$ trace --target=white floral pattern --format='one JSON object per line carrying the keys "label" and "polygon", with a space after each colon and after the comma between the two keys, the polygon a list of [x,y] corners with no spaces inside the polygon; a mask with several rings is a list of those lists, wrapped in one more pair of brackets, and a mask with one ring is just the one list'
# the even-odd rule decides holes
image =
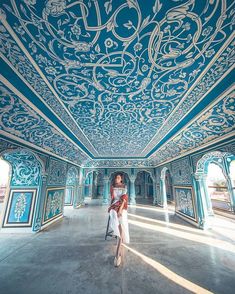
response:
{"label": "white floral pattern", "polygon": [[[43,2],[34,0],[5,1],[1,2],[0,51],[17,74],[27,81],[43,102],[55,113],[71,132],[71,139],[75,135],[84,152],[91,154],[91,158],[108,158],[99,161],[91,160],[79,150],[76,163],[88,166],[153,166],[169,157],[180,155],[189,148],[204,144],[206,140],[199,140],[206,135],[211,142],[219,133],[213,119],[213,128],[200,134],[192,129],[184,134],[190,142],[183,138],[176,146],[169,141],[166,149],[162,142],[170,132],[177,132],[177,127],[186,115],[202,100],[207,104],[210,90],[222,76],[226,76],[234,61],[234,42],[231,38],[235,21],[234,6],[230,0],[220,1],[207,1],[203,4],[196,1],[174,1],[148,0],[149,9],[144,9],[147,1],[93,1],[89,0],[81,1],[51,0]],[[66,154],[61,145],[68,146],[70,142],[65,143],[47,130],[45,137],[53,136],[49,149],[62,157]],[[19,115],[18,119],[22,127],[27,120]],[[75,158],[75,149],[66,158]],[[9,26],[13,29],[17,38],[9,31]],[[227,133],[232,129],[225,123]],[[39,136],[40,145],[44,145],[43,139]],[[121,160],[112,160],[112,158],[130,158]],[[31,64],[30,57],[35,61],[36,65]],[[195,140],[195,144],[191,146],[191,138]],[[19,128],[16,133],[23,136]],[[33,141],[37,137],[29,135]],[[28,55],[24,52],[23,47],[28,51]],[[28,95],[34,101],[30,91]],[[60,148],[54,149],[58,143]]]}

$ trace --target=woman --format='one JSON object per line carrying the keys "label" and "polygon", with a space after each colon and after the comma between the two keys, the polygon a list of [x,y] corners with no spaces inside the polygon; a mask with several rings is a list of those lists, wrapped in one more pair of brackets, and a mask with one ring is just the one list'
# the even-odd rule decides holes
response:
{"label": "woman", "polygon": [[121,246],[122,242],[129,243],[129,232],[127,214],[128,199],[127,190],[126,186],[123,183],[121,174],[117,174],[114,180],[114,184],[112,185],[110,190],[111,194],[111,204],[108,210],[110,217],[110,226],[113,231],[113,233],[118,239],[117,248],[114,263],[115,266],[119,266],[121,263]]}

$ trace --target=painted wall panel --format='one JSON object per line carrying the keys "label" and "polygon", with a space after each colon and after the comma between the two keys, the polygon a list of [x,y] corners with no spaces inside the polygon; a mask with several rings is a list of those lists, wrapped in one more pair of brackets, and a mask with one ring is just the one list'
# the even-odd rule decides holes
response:
{"label": "painted wall panel", "polygon": [[44,210],[43,220],[43,224],[45,224],[61,216],[62,216],[63,211],[64,199],[65,189],[63,188],[51,188],[47,190],[45,201]]}
{"label": "painted wall panel", "polygon": [[196,221],[195,202],[192,188],[190,187],[182,187],[176,186],[174,187],[175,191],[176,208],[176,212],[184,215]]}

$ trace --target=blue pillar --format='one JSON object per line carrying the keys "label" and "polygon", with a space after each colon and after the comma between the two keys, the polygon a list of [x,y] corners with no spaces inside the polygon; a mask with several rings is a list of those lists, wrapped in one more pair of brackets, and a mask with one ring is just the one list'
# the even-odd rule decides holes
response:
{"label": "blue pillar", "polygon": [[109,178],[108,176],[104,176],[104,184],[103,199],[102,204],[106,205],[109,204],[109,191],[110,193],[109,188]]}
{"label": "blue pillar", "polygon": [[197,210],[198,219],[199,227],[202,229],[207,229],[211,227],[208,211],[208,207],[206,199],[207,195],[205,193],[204,184],[203,175],[194,175],[193,178],[193,185],[195,189],[196,206]]}
{"label": "blue pillar", "polygon": [[229,175],[226,175],[225,177],[226,179],[228,191],[230,199],[231,207],[231,211],[234,212],[235,212],[235,189],[233,189],[232,184],[231,177],[230,179]]}
{"label": "blue pillar", "polygon": [[208,215],[214,216],[213,207],[212,209],[212,204],[209,193],[208,192],[207,184],[206,183],[206,179],[207,175],[202,175],[201,177],[200,175],[200,179],[199,181],[201,185],[202,191],[203,189],[203,194],[205,198],[206,202]]}
{"label": "blue pillar", "polygon": [[226,158],[226,160],[224,160],[225,172],[225,177],[227,182],[227,186],[230,198],[231,204],[231,209],[235,214],[235,188],[234,190],[233,185],[230,174],[230,168],[231,160],[230,158]]}
{"label": "blue pillar", "polygon": [[161,176],[160,183],[160,204],[163,208],[167,208],[167,198],[166,194],[165,179],[165,174],[163,179]]}
{"label": "blue pillar", "polygon": [[84,202],[86,194],[86,189],[85,180],[84,178],[82,185],[82,190],[81,201],[83,205],[84,203]]}
{"label": "blue pillar", "polygon": [[42,182],[40,191],[38,196],[39,196],[37,205],[36,206],[36,215],[33,226],[33,231],[39,231],[41,228],[43,218],[44,208],[44,203],[46,195],[47,180],[48,176],[47,174],[42,176]]}
{"label": "blue pillar", "polygon": [[130,205],[136,205],[136,201],[135,186],[135,181],[136,177],[137,176],[133,175],[131,176],[130,177]]}
{"label": "blue pillar", "polygon": [[157,180],[153,179],[153,205],[157,205],[157,194],[156,181]]}

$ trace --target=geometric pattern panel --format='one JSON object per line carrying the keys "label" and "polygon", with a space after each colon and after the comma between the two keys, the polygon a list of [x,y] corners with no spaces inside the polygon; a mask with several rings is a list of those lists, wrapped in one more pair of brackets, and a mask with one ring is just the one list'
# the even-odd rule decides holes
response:
{"label": "geometric pattern panel", "polygon": [[[24,83],[28,83],[31,88],[61,119],[95,157],[144,157],[172,130],[177,126],[186,114],[192,110],[199,99],[205,100],[204,108],[208,100],[217,98],[207,96],[209,89],[200,86],[196,88],[200,81],[209,88],[225,77],[231,67],[232,60],[232,33],[234,29],[234,7],[232,0],[216,1],[169,1],[151,0],[147,1],[135,0],[80,1],[52,0],[44,1],[28,0],[14,1],[2,0],[0,35],[1,40],[0,53],[5,56],[4,60]],[[215,125],[207,134],[209,141],[219,135]],[[75,163],[86,160],[80,151]],[[160,160],[164,160],[163,150],[157,156]],[[196,145],[202,142],[196,136]],[[171,145],[170,156],[175,152]],[[205,76],[211,69],[210,78]],[[187,141],[182,148],[187,149]],[[68,158],[69,152],[62,155]],[[223,54],[227,50],[229,54]]]}

